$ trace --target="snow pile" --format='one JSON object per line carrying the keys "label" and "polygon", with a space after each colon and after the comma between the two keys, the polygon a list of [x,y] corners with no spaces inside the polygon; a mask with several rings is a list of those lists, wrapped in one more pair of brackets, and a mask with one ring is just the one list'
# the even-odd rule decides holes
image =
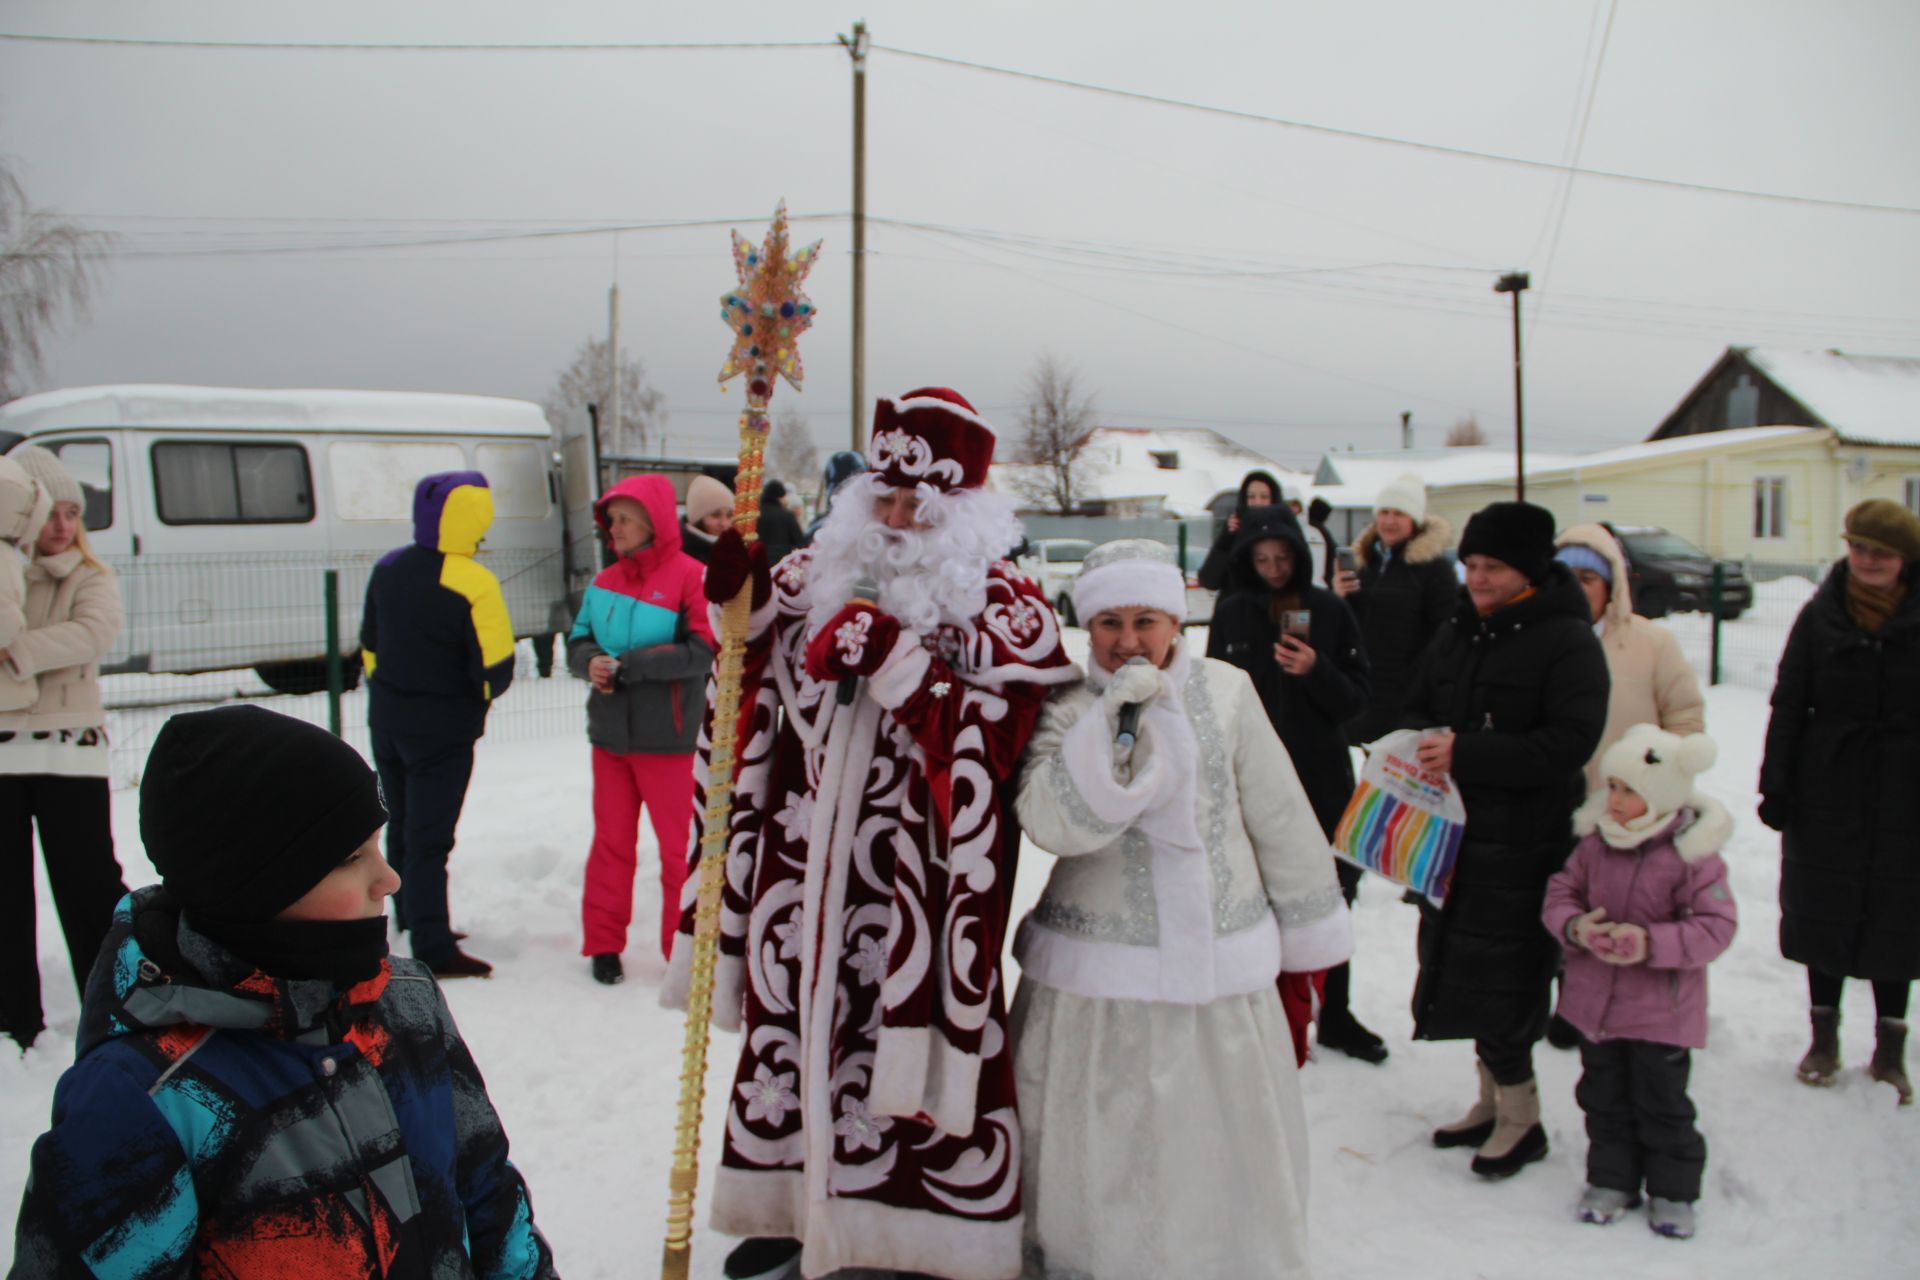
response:
{"label": "snow pile", "polygon": [[[1723,754],[1701,784],[1732,809],[1739,827],[1726,853],[1743,917],[1733,949],[1711,969],[1711,1047],[1695,1056],[1693,1093],[1711,1150],[1698,1239],[1681,1244],[1653,1237],[1640,1212],[1604,1231],[1573,1220],[1584,1168],[1583,1120],[1573,1098],[1578,1056],[1541,1046],[1536,1054],[1552,1154],[1508,1183],[1487,1185],[1468,1172],[1468,1153],[1432,1149],[1427,1133],[1470,1103],[1476,1083],[1468,1045],[1410,1043],[1415,915],[1384,882],[1366,883],[1357,906],[1353,1009],[1388,1040],[1393,1059],[1373,1068],[1335,1054],[1308,1064],[1303,1080],[1313,1144],[1312,1243],[1318,1275],[1360,1280],[1436,1277],[1660,1277],[1818,1275],[1824,1280],[1909,1274],[1920,1243],[1912,1190],[1920,1184],[1920,1108],[1897,1112],[1892,1089],[1867,1082],[1861,1070],[1871,1048],[1871,1001],[1864,984],[1849,984],[1842,1036],[1847,1068],[1837,1089],[1815,1092],[1792,1079],[1807,1037],[1805,972],[1776,953],[1778,840],[1751,816],[1767,708],[1765,686],[1711,690],[1708,721]],[[683,1020],[655,1003],[663,965],[648,943],[660,904],[649,831],[642,830],[643,869],[624,987],[596,987],[578,950],[581,874],[590,836],[588,746],[579,732],[483,744],[451,866],[455,924],[472,932],[471,950],[500,966],[493,981],[451,983],[447,990],[532,1188],[537,1214],[568,1280],[652,1274],[663,1230]],[[43,876],[37,893],[50,1031],[24,1060],[0,1051],[0,1206],[19,1203],[31,1140],[45,1125],[55,1081],[71,1055],[77,1008]],[[728,1242],[703,1230],[735,1040],[718,1033],[709,1073],[693,1275],[717,1276]],[[130,883],[153,878],[137,842],[136,794],[115,793],[115,827]],[[1022,859],[1015,908],[1023,913],[1035,900],[1053,859],[1030,846]],[[1785,625],[1773,624],[1774,654]]]}

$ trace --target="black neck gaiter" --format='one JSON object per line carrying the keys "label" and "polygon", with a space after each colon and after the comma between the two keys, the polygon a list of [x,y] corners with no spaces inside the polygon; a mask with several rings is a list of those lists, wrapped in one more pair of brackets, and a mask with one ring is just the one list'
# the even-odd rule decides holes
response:
{"label": "black neck gaiter", "polygon": [[347,921],[237,921],[209,918],[189,910],[189,925],[246,963],[255,966],[270,977],[294,980],[329,980],[345,988],[376,976],[388,952],[386,915]]}

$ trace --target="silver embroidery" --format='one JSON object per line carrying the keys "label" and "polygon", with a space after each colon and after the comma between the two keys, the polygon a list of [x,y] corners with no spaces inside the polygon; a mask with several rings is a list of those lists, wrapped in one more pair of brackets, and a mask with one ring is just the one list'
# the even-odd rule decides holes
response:
{"label": "silver embroidery", "polygon": [[1282,928],[1292,928],[1313,923],[1329,916],[1343,905],[1344,899],[1337,883],[1310,895],[1290,899],[1283,903],[1274,902],[1272,909]]}
{"label": "silver embroidery", "polygon": [[1056,754],[1049,759],[1046,766],[1050,784],[1056,800],[1065,810],[1069,820],[1075,825],[1102,835],[1115,834],[1122,829],[1121,825],[1104,820],[1093,812],[1071,778],[1062,756]]}
{"label": "silver embroidery", "polygon": [[1155,947],[1159,940],[1157,914],[1151,876],[1150,847],[1145,836],[1136,830],[1129,830],[1119,843],[1123,863],[1125,910],[1119,913],[1093,911],[1054,899],[1050,888],[1033,910],[1032,919],[1048,928],[1096,941]]}
{"label": "silver embroidery", "polygon": [[1199,750],[1201,779],[1207,789],[1209,817],[1203,837],[1214,887],[1214,925],[1216,936],[1225,936],[1253,926],[1271,909],[1263,897],[1251,895],[1235,900],[1232,895],[1232,872],[1226,852],[1226,821],[1229,808],[1229,765],[1226,755],[1224,734],[1218,720],[1203,669],[1196,661],[1186,683],[1186,699]]}

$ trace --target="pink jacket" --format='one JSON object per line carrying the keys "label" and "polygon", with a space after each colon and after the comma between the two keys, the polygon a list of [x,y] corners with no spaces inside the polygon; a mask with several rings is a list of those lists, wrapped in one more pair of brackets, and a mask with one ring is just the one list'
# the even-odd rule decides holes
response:
{"label": "pink jacket", "polygon": [[[1720,850],[1733,824],[1723,805],[1697,792],[1671,820],[1637,833],[1600,825],[1606,793],[1600,790],[1574,815],[1575,831],[1583,837],[1563,869],[1548,881],[1542,918],[1547,929],[1566,946],[1566,966],[1559,1013],[1590,1040],[1631,1039],[1689,1048],[1705,1048],[1707,1027],[1707,965],[1728,948],[1736,930],[1736,909]],[[1566,939],[1568,923],[1593,908],[1605,908],[1607,921],[1633,923],[1648,929],[1649,954],[1645,964],[1612,966]]]}

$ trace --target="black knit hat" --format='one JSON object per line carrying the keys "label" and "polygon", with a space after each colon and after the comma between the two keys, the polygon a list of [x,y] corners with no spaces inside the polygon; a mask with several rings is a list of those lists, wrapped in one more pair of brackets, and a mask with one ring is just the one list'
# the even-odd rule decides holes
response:
{"label": "black knit hat", "polygon": [[1538,583],[1546,578],[1554,556],[1554,517],[1546,509],[1529,503],[1516,501],[1493,503],[1470,516],[1457,552],[1462,561],[1474,554],[1484,555],[1501,561],[1525,574],[1530,581]]}
{"label": "black knit hat", "polygon": [[265,922],[301,898],[388,820],[375,775],[352,747],[317,726],[254,706],[233,706],[172,716],[156,737],[140,787],[140,832],[147,854],[168,889],[183,906],[226,920]]}

